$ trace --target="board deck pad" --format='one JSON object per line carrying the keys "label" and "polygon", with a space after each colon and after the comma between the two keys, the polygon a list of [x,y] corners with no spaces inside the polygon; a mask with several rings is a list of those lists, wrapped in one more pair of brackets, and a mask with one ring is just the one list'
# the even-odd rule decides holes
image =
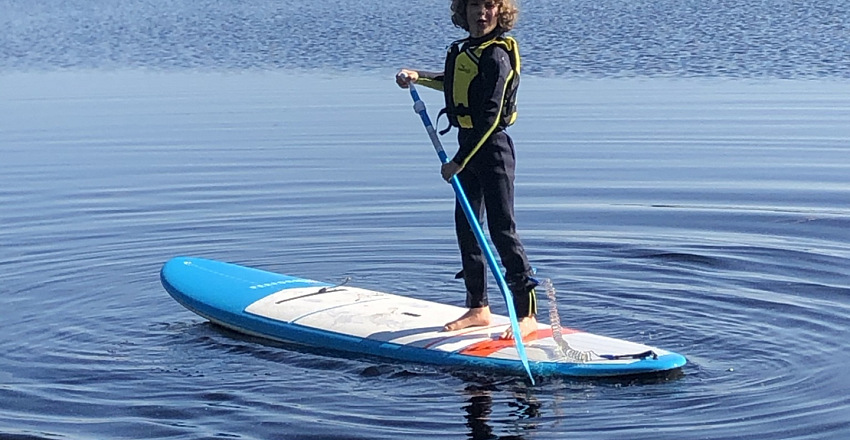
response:
{"label": "board deck pad", "polygon": [[[443,365],[472,366],[520,373],[524,371],[513,341],[500,339],[499,335],[511,324],[506,316],[494,315],[490,326],[469,328],[450,332],[442,331],[445,323],[463,314],[466,308],[344,285],[340,286],[207,259],[178,257],[167,262],[162,268],[161,279],[166,290],[179,302],[190,310],[215,323],[243,333],[275,340],[306,344],[341,351],[374,355],[397,360]],[[534,375],[597,377],[627,375],[657,372],[679,368],[687,362],[682,355],[655,347],[566,328],[561,329],[562,337],[573,350],[593,354],[584,362],[566,355],[553,338],[550,324],[539,323],[537,331],[522,339]]]}

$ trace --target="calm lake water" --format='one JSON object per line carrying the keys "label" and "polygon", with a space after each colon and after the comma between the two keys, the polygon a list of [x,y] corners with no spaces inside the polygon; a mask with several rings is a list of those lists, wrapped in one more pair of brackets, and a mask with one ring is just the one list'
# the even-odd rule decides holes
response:
{"label": "calm lake water", "polygon": [[[0,1],[0,439],[403,439],[660,439],[844,439],[850,437],[850,351],[845,338],[850,328],[850,60],[847,42],[848,5],[843,2],[585,2],[525,1],[519,36],[526,55],[518,123],[510,130],[518,145],[517,212],[520,232],[539,276],[552,278],[559,291],[558,309],[566,326],[667,348],[688,356],[689,364],[677,374],[629,380],[570,380],[545,377],[534,387],[517,377],[346,356],[248,338],[214,327],[173,301],[158,282],[159,267],[174,255],[202,256],[327,281],[351,276],[353,285],[461,305],[464,286],[451,278],[459,266],[452,224],[452,190],[438,177],[439,164],[406,94],[391,82],[396,66],[438,67],[446,43],[459,34],[446,22],[446,2],[167,1]],[[441,106],[438,93],[422,91],[432,113]]]}

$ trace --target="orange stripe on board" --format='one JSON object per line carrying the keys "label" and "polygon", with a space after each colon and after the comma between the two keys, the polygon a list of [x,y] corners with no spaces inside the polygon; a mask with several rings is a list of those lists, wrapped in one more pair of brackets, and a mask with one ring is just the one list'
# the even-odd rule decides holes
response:
{"label": "orange stripe on board", "polygon": [[501,328],[505,326],[495,326],[481,327],[475,326],[467,328],[465,331],[458,333],[454,333],[448,336],[443,337],[435,340],[425,345],[424,348],[430,348],[436,345],[442,344],[443,342],[452,340],[464,335],[477,332],[482,329],[492,329]]}
{"label": "orange stripe on board", "polygon": [[[502,339],[496,335],[494,338],[472,344],[459,351],[458,353],[472,356],[487,357],[496,352],[503,349],[516,346],[514,340],[508,339]],[[552,332],[551,328],[541,330],[537,330],[523,338],[523,342],[528,342],[552,337]],[[562,334],[576,333],[579,331],[563,328]]]}

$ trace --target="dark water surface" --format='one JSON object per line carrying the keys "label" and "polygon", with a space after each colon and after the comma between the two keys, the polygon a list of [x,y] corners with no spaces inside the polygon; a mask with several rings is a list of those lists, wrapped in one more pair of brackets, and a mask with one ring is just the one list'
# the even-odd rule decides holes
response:
{"label": "dark water surface", "polygon": [[[160,264],[177,255],[208,257],[326,281],[353,276],[353,285],[461,305],[464,287],[452,278],[459,265],[453,233],[451,188],[438,178],[439,164],[406,94],[391,83],[396,66],[437,67],[447,41],[461,35],[447,23],[447,1],[328,1],[0,0],[0,411],[0,439],[566,439],[850,439],[850,351],[846,342],[850,321],[850,59],[847,40],[848,3],[837,1],[524,1],[519,36],[525,57],[519,121],[511,130],[518,146],[517,209],[519,229],[534,265],[559,288],[558,310],[566,326],[672,349],[690,359],[683,371],[660,377],[600,381],[547,378],[530,387],[523,378],[358,358],[246,338],[214,327],[175,303],[159,285]],[[440,95],[422,92],[432,111],[439,109]]]}
{"label": "dark water surface", "polygon": [[521,378],[360,359],[266,343],[222,331],[182,308],[159,286],[158,268],[174,255],[204,256],[327,281],[352,276],[355,284],[431,300],[462,304],[462,285],[451,278],[458,265],[451,223],[452,191],[438,178],[438,163],[405,93],[384,77],[327,77],[272,73],[233,74],[65,73],[7,75],[3,78],[0,183],[2,335],[0,339],[0,432],[7,438],[633,438],[843,438],[850,433],[847,333],[850,313],[848,264],[850,104],[848,83],[776,82],[750,83],[710,80],[563,80],[530,78],[524,85],[523,119],[512,130],[519,146],[518,221],[533,263],[560,288],[559,312],[568,326],[665,347],[685,354],[691,363],[678,375],[634,381],[575,381],[549,378],[530,388]]}

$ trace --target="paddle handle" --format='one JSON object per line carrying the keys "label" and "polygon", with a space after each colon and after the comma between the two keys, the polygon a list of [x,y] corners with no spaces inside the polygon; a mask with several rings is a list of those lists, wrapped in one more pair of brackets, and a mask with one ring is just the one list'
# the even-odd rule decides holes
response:
{"label": "paddle handle", "polygon": [[[450,181],[456,194],[457,199],[461,206],[476,238],[486,258],[489,267],[500,288],[502,294],[506,302],[517,352],[533,386],[535,383],[525,350],[511,293],[493,253],[489,245],[476,216],[464,192],[457,175],[453,175]],[[427,113],[426,107],[414,85],[411,81],[408,85],[411,96],[414,102],[414,110],[420,117],[431,140],[433,146],[442,163],[449,162],[438,135]]]}
{"label": "paddle handle", "polygon": [[424,103],[421,99],[413,83],[408,84],[411,96],[414,102],[414,110],[420,117],[431,140],[433,146],[442,163],[448,163],[449,159],[443,148],[438,134],[431,121]]}

